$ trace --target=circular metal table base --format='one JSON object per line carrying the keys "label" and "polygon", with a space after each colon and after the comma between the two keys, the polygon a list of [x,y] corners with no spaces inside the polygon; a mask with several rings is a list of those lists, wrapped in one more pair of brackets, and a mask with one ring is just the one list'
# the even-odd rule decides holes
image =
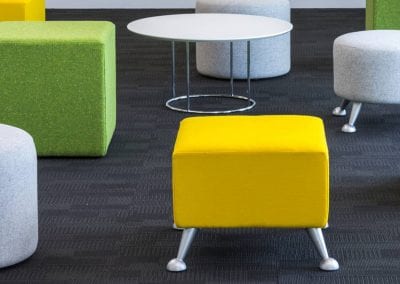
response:
{"label": "circular metal table base", "polygon": [[182,96],[176,97],[169,99],[166,103],[166,107],[172,110],[176,111],[189,113],[206,114],[227,114],[237,112],[241,112],[249,110],[253,108],[256,104],[255,100],[249,98],[244,96],[232,95],[210,94],[203,94],[199,95],[190,95],[189,97],[190,99],[195,98],[211,97],[224,98],[246,101],[248,104],[247,106],[240,108],[234,109],[210,111],[206,110],[198,110],[189,108],[181,108],[173,106],[174,102],[182,100],[187,100],[189,96]]}

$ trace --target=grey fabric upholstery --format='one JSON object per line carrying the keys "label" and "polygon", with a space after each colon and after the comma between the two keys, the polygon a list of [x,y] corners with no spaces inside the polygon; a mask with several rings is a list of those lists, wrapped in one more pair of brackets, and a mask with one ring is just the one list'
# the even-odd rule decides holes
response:
{"label": "grey fabric upholstery", "polygon": [[15,264],[27,258],[33,254],[36,249],[38,241],[38,219],[37,196],[37,159],[35,147],[32,137],[27,133],[20,129],[6,125],[0,124],[0,268]]}
{"label": "grey fabric upholstery", "polygon": [[[252,41],[251,52],[251,78],[268,78],[283,75],[289,72],[291,67],[290,50],[290,33],[284,35],[268,39]],[[288,0],[197,0],[196,5],[196,13],[228,13],[245,14],[267,16],[290,21],[290,4]],[[230,68],[229,43],[196,43],[196,64],[198,72],[204,75],[220,78],[230,78]],[[247,77],[247,69],[246,42],[234,43],[234,78],[243,79]]]}
{"label": "grey fabric upholstery", "polygon": [[351,33],[338,37],[334,43],[334,88],[335,92],[338,96],[351,101],[377,103],[400,103],[400,31],[394,30],[371,30]]}

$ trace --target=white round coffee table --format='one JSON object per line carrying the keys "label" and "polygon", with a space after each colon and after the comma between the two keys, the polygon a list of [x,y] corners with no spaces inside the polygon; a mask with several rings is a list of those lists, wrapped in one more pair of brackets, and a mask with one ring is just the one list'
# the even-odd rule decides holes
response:
{"label": "white round coffee table", "polygon": [[[251,40],[263,39],[281,35],[290,32],[293,27],[291,23],[281,20],[269,17],[237,14],[182,14],[152,17],[142,19],[129,23],[127,27],[131,31],[138,34],[162,40],[168,40],[172,42],[172,98],[166,102],[166,106],[173,110],[192,113],[229,113],[249,110],[255,106],[256,102],[251,97],[251,82],[250,78],[251,56]],[[219,94],[192,94],[190,87],[190,42],[206,42],[230,42],[230,84],[231,90],[230,94],[223,95]],[[234,95],[233,62],[233,43],[237,41],[247,41],[247,95]],[[222,110],[204,110],[191,108],[191,98],[220,97],[242,100],[247,104],[242,108]],[[186,42],[186,94],[182,96],[176,96],[175,55],[175,42]],[[174,105],[177,101],[186,100],[186,107],[182,108]]]}

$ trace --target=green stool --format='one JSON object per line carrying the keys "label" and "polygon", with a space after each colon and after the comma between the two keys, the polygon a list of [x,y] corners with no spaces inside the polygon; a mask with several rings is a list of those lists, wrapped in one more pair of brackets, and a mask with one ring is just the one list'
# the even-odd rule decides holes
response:
{"label": "green stool", "polygon": [[366,27],[368,30],[377,29],[400,29],[400,0],[366,0]]}
{"label": "green stool", "polygon": [[39,156],[102,156],[106,154],[116,126],[116,76],[115,25],[109,22],[92,21],[78,22],[50,21],[46,22],[0,22],[0,123],[12,125],[25,130],[33,136]]}

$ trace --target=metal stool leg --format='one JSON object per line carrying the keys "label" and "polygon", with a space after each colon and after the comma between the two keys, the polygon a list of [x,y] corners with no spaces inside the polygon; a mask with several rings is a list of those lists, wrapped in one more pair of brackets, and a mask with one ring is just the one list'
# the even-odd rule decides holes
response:
{"label": "metal stool leg", "polygon": [[173,229],[182,231],[183,230],[185,229],[178,227],[174,222],[173,227]]}
{"label": "metal stool leg", "polygon": [[349,122],[342,127],[342,132],[348,133],[352,133],[356,132],[356,130],[355,123],[357,119],[361,109],[362,103],[357,102],[353,102],[352,111],[351,113]]}
{"label": "metal stool leg", "polygon": [[195,228],[190,228],[188,229],[184,229],[181,240],[179,248],[177,257],[173,259],[171,259],[167,265],[167,270],[173,272],[178,272],[185,271],[187,267],[184,261],[184,259],[186,256],[190,248],[192,242],[197,231],[197,229]]}
{"label": "metal stool leg", "polygon": [[346,111],[347,106],[349,105],[350,101],[346,99],[344,99],[341,104],[341,105],[335,108],[332,112],[333,115],[336,116],[346,116],[347,112]]}
{"label": "metal stool leg", "polygon": [[337,261],[333,258],[329,257],[325,242],[322,231],[320,228],[308,228],[307,231],[310,237],[313,241],[319,253],[323,259],[322,260],[319,266],[321,270],[328,271],[334,271],[339,269],[339,265]]}

